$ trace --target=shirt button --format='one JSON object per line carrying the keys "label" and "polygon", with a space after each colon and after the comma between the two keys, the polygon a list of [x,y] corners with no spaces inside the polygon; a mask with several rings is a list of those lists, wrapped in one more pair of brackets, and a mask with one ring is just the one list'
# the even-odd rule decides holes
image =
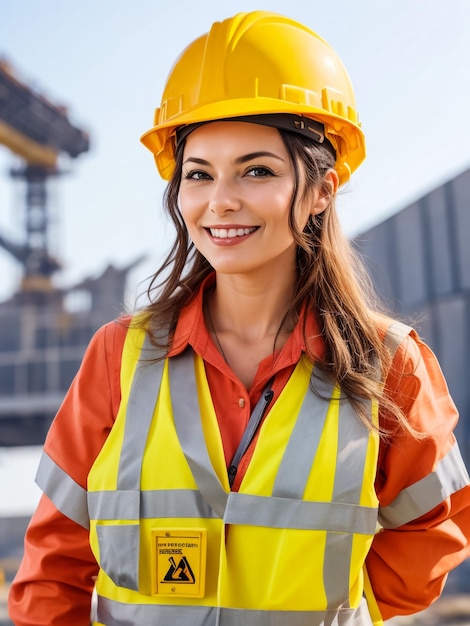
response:
{"label": "shirt button", "polygon": [[245,406],[245,400],[242,396],[239,400],[239,406],[240,408],[244,408]]}

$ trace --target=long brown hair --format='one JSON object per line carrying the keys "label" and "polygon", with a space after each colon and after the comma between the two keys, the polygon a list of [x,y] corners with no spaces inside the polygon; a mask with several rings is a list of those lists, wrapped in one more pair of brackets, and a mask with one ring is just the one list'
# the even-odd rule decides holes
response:
{"label": "long brown hair", "polygon": [[[410,429],[400,409],[385,396],[383,381],[390,366],[390,355],[380,336],[377,324],[379,305],[369,278],[359,258],[340,227],[335,206],[335,195],[325,181],[325,175],[334,165],[334,158],[330,151],[307,138],[288,131],[279,130],[293,163],[296,180],[289,217],[289,226],[297,245],[297,270],[295,294],[282,326],[292,328],[298,320],[300,309],[303,303],[317,315],[325,345],[325,358],[315,364],[320,372],[340,384],[343,395],[353,404],[360,418],[368,427],[373,428],[364,408],[364,400],[379,402],[381,409],[406,429]],[[182,142],[176,150],[176,165],[174,174],[165,191],[164,206],[176,229],[175,241],[163,264],[153,277],[148,288],[149,305],[145,307],[141,320],[156,345],[158,345],[158,329],[170,328],[170,338],[181,310],[195,296],[202,281],[214,269],[192,244],[178,207],[178,194],[181,180],[183,149]],[[328,205],[323,212],[310,218],[304,230],[300,231],[296,225],[295,213],[299,202],[307,202],[310,189],[317,187],[330,198]],[[307,349],[313,344],[309,337],[305,337]],[[316,362],[316,355],[309,350],[307,355]]]}

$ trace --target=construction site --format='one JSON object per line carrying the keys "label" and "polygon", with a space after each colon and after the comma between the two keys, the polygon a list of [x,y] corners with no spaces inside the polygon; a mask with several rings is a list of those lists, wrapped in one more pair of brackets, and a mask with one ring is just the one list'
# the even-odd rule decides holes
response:
{"label": "construction site", "polygon": [[[13,294],[0,303],[0,448],[40,446],[55,414],[78,368],[89,340],[101,325],[116,317],[122,309],[128,274],[139,260],[120,268],[113,265],[98,269],[97,274],[65,287],[58,287],[55,279],[62,270],[61,260],[50,251],[54,249],[48,193],[49,181],[61,177],[60,154],[66,154],[71,160],[85,158],[90,146],[90,136],[70,122],[65,108],[50,101],[17,77],[9,62],[0,61],[0,146],[20,159],[21,165],[0,173],[22,187],[20,213],[24,228],[22,240],[15,240],[0,231],[0,252],[15,260],[21,270],[21,278]],[[461,416],[457,435],[466,464],[470,465],[470,390],[467,379],[470,366],[470,169],[435,189],[375,227],[355,238],[355,244],[363,256],[378,290],[389,308],[406,321],[411,320],[439,358]],[[465,563],[450,575],[445,594],[434,607],[412,618],[400,618],[389,623],[413,626],[470,624],[470,566]],[[14,575],[22,553],[22,541],[29,516],[0,517],[0,625],[9,625],[4,604],[9,584]]]}
{"label": "construction site", "polygon": [[[87,132],[70,124],[65,107],[55,104],[18,78],[8,62],[3,59],[0,63],[0,146],[9,151],[21,165],[1,173],[21,188],[19,207],[14,208],[20,213],[23,226],[23,239],[14,240],[0,231],[0,252],[15,260],[21,272],[21,278],[13,294],[0,303],[0,448],[40,446],[55,414],[79,366],[86,347],[94,332],[104,323],[116,317],[122,310],[128,273],[140,260],[123,267],[108,265],[97,273],[65,288],[56,286],[55,278],[62,270],[61,259],[54,256],[53,223],[48,193],[50,181],[61,177],[60,156],[65,153],[72,161],[89,152],[90,139]],[[10,624],[6,616],[5,601],[7,587],[17,568],[28,516],[0,516],[0,569],[1,595],[0,624]]]}

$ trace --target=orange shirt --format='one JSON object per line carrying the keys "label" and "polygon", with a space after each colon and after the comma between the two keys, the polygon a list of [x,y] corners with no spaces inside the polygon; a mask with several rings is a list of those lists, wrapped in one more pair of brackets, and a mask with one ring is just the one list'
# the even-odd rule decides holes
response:
{"label": "orange shirt", "polygon": [[[371,582],[384,619],[399,614],[416,612],[428,606],[440,593],[447,573],[470,554],[470,487],[458,492],[426,515],[396,530],[384,530],[375,537],[367,562]],[[10,615],[16,626],[88,626],[93,578],[97,573],[97,566],[89,546],[87,530],[62,515],[44,494],[31,521],[25,540],[25,555],[11,589],[9,600]],[[457,413],[435,357],[414,333],[398,349],[392,370],[404,375],[390,374],[386,382],[388,393],[401,406],[414,428],[432,433],[424,442],[405,435],[381,443],[376,489],[381,506],[389,505],[404,488],[426,476],[454,442],[452,433],[457,421]],[[120,403],[120,362],[127,327],[125,321],[109,323],[96,333],[86,353],[81,367],[50,429],[45,444],[45,452],[82,487],[86,487],[88,473],[112,426]],[[228,464],[235,452],[251,413],[265,385],[275,375],[273,386],[274,400],[278,397],[305,348],[301,319],[282,350],[261,362],[251,388],[247,391],[220,355],[205,326],[202,309],[203,287],[195,299],[181,312],[170,356],[179,353],[189,344],[203,358]],[[309,314],[306,320],[307,336],[312,337],[314,353],[321,359],[324,349],[314,315]],[[252,455],[256,440],[254,440],[240,463],[234,489],[238,486]]]}

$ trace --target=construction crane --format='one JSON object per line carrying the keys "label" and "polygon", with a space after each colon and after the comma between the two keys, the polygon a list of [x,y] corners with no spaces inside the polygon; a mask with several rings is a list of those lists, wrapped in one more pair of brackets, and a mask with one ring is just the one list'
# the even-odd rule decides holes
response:
{"label": "construction crane", "polygon": [[15,74],[10,64],[5,59],[0,59],[0,143],[22,159],[22,166],[9,171],[12,177],[24,181],[26,185],[25,204],[25,236],[23,242],[15,242],[0,234],[0,246],[22,264],[23,272],[21,288],[22,293],[36,294],[51,291],[51,276],[62,267],[60,262],[49,253],[49,230],[50,223],[47,198],[47,179],[61,174],[58,165],[59,154],[63,153],[74,159],[89,149],[89,137],[86,132],[72,125],[68,118],[66,108],[52,103],[45,97],[19,79]]}
{"label": "construction crane", "polygon": [[26,188],[24,226],[25,235],[18,242],[0,231],[0,248],[21,264],[23,271],[20,287],[10,298],[0,302],[0,446],[42,445],[46,432],[78,369],[87,345],[98,328],[121,313],[124,307],[127,276],[144,257],[140,257],[120,269],[111,264],[98,275],[89,276],[74,285],[58,286],[52,279],[60,268],[60,261],[50,253],[49,240],[52,236],[47,197],[47,180],[62,173],[64,155],[74,159],[89,149],[88,134],[71,124],[65,108],[52,103],[25,82],[20,80],[8,63],[0,61],[0,144],[18,157],[19,166],[9,172],[11,176],[24,182]]}

